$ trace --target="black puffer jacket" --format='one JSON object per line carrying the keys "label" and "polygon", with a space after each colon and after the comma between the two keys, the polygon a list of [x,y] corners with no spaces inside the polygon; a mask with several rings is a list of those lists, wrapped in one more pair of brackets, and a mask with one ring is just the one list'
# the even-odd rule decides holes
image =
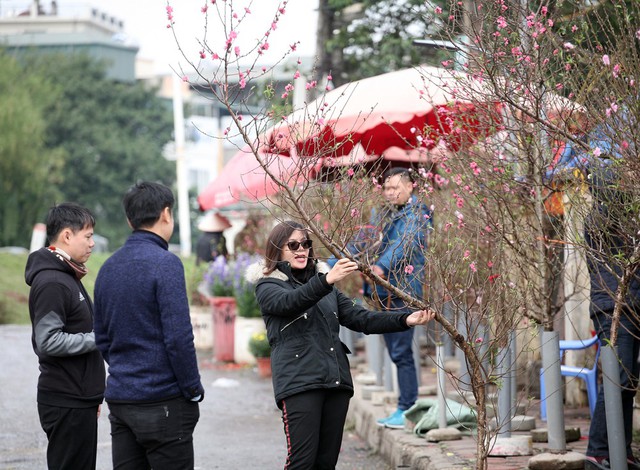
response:
{"label": "black puffer jacket", "polygon": [[271,362],[272,366],[272,377],[276,403],[294,394],[314,389],[344,389],[354,392],[347,354],[351,352],[339,339],[340,324],[352,330],[369,334],[402,331],[408,329],[406,323],[407,313],[375,312],[364,309],[325,281],[325,274],[330,269],[324,262],[318,265],[316,275],[303,285],[293,278],[289,262],[279,262],[277,271],[264,276],[264,264],[255,264],[248,269],[246,277],[248,281],[256,284],[256,296],[266,325],[268,338],[272,348]]}

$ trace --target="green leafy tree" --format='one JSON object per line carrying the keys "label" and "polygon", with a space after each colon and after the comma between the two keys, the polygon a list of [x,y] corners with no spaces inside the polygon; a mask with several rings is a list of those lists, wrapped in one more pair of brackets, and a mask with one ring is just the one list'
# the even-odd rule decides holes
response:
{"label": "green leafy tree", "polygon": [[430,13],[433,9],[432,5],[445,4],[445,1],[405,0],[401,1],[375,0],[356,1],[350,0],[320,0],[318,32],[318,49],[320,57],[315,79],[320,80],[327,74],[331,75],[336,86],[358,79],[396,70],[425,62],[426,51],[412,42],[417,39],[423,39],[438,29],[439,25]]}
{"label": "green leafy tree", "polygon": [[56,145],[45,146],[45,136],[47,123],[45,109],[58,99],[55,90],[39,76],[33,73],[26,74],[15,60],[7,54],[0,53],[0,101],[2,105],[0,109],[0,245],[12,245],[28,247],[30,242],[30,234],[34,223],[40,220],[47,207],[60,196],[58,189],[63,161],[63,155]]}
{"label": "green leafy tree", "polygon": [[170,110],[154,91],[139,83],[122,83],[107,79],[103,65],[86,56],[49,55],[30,58],[27,68],[46,72],[47,82],[60,89],[60,97],[47,108],[46,146],[50,148],[63,148],[66,155],[63,180],[60,187],[64,199],[76,201],[92,209],[97,217],[97,232],[109,238],[111,246],[119,246],[129,232],[125,222],[121,202],[124,191],[138,180],[152,180],[171,185],[175,179],[174,165],[162,156],[163,147],[172,137],[172,124]]}

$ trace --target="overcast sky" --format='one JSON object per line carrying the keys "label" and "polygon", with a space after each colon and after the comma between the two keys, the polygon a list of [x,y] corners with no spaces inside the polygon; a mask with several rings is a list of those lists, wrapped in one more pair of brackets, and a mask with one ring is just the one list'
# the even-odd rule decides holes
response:
{"label": "overcast sky", "polygon": [[[122,0],[94,1],[57,0],[60,17],[94,7],[124,21],[124,31],[140,48],[139,57],[153,59],[156,64],[156,71],[166,71],[177,62],[178,52],[176,41],[167,25],[166,1],[160,0]],[[289,0],[284,14],[276,30],[270,35],[268,57],[279,57],[293,42],[300,41],[297,51],[298,56],[312,56],[315,52],[315,40],[318,0]],[[200,48],[196,40],[204,35],[205,16],[200,9],[207,3],[209,10],[209,22],[207,35],[210,44],[225,44],[220,21],[211,0],[172,0],[171,4],[174,10],[174,29],[183,50],[197,61]],[[270,28],[274,16],[281,2],[277,0],[233,0],[234,9],[241,15],[247,6],[251,12],[246,22],[238,29],[238,43],[243,51],[255,43],[262,34]],[[28,0],[0,0],[0,15],[5,16],[13,11],[26,10],[32,2]],[[41,5],[46,13],[50,11],[51,0],[41,0]],[[217,4],[224,5],[224,0],[217,0]]]}

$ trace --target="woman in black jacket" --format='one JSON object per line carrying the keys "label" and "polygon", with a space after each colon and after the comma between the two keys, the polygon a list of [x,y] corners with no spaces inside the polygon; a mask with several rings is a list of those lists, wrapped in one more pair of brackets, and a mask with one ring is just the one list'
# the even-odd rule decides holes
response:
{"label": "woman in black jacket", "polygon": [[325,263],[317,263],[307,229],[297,222],[286,221],[277,225],[268,236],[264,262],[253,266],[247,271],[247,279],[256,285],[256,295],[267,329],[267,334],[272,350],[271,358],[275,399],[282,412],[288,453],[284,469],[334,469],[337,462],[350,398],[353,394],[353,385],[347,355],[350,351],[339,339],[339,325],[368,334],[402,331],[416,325],[424,325],[434,317],[435,312],[422,310],[411,313],[374,312],[364,309],[332,285],[357,270],[357,264],[347,259],[340,259],[331,270]]}

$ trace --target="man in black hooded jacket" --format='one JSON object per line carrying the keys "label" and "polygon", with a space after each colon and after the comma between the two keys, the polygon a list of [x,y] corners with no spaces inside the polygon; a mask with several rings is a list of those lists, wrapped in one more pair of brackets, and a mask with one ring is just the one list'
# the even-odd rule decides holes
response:
{"label": "man in black hooded jacket", "polygon": [[30,254],[25,271],[25,280],[30,287],[29,308],[32,325],[32,344],[39,361],[40,373],[37,394],[38,409],[41,425],[48,438],[47,458],[48,468],[59,470],[96,469],[97,423],[105,387],[105,369],[102,357],[96,347],[93,329],[93,304],[81,281],[87,270],[84,264],[88,259],[94,246],[93,235],[95,219],[86,208],[70,203],[63,203],[51,208],[46,219],[47,238],[51,244]]}

